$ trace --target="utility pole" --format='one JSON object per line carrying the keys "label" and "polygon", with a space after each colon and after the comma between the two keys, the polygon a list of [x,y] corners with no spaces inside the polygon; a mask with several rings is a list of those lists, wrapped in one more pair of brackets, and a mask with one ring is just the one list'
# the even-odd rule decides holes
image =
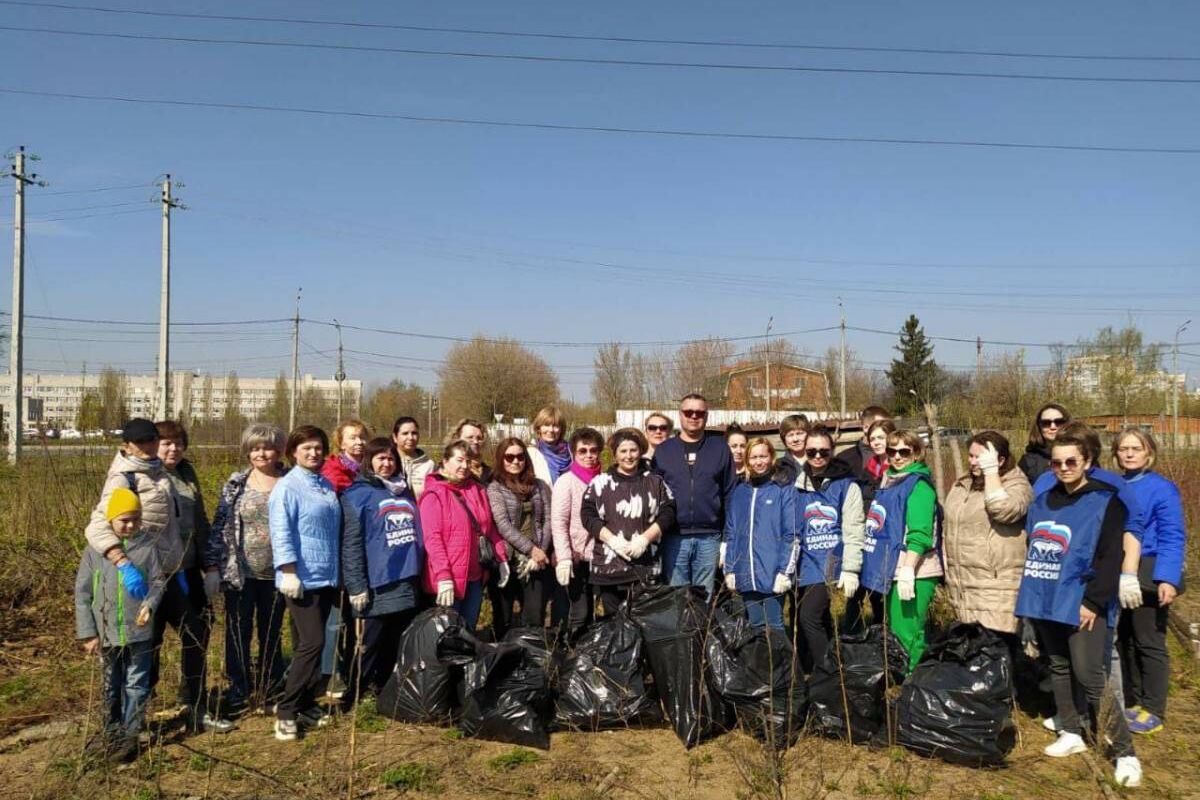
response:
{"label": "utility pole", "polygon": [[292,376],[289,407],[289,431],[295,430],[298,396],[299,350],[300,306],[302,287],[297,289],[295,312],[293,323],[292,359]]}
{"label": "utility pole", "polygon": [[[172,197],[172,183],[170,174],[165,174],[162,180],[161,194],[162,224],[161,285],[159,347],[157,415],[161,419],[171,418],[170,397],[169,348],[170,289],[171,221],[171,209],[186,207]],[[182,183],[175,182],[175,187],[183,187]]]}
{"label": "utility pole", "polygon": [[337,351],[338,355],[337,368],[334,378],[337,382],[337,403],[336,416],[339,426],[343,418],[342,414],[343,404],[343,394],[342,389],[346,374],[344,370],[343,349],[341,329],[340,323],[335,318],[334,322],[337,333]]}
{"label": "utility pole", "polygon": [[769,416],[771,412],[771,387],[770,364],[770,344],[769,337],[773,322],[773,316],[770,316],[766,328],[766,334],[764,339],[765,349],[765,371],[766,393],[766,412]]}
{"label": "utility pole", "polygon": [[1179,354],[1179,337],[1190,325],[1190,319],[1179,326],[1175,332],[1173,348],[1173,362],[1171,379],[1172,387],[1172,421],[1173,447],[1179,447],[1179,385],[1177,379],[1179,372],[1178,358]]}
{"label": "utility pole", "polygon": [[[16,464],[21,454],[23,426],[21,416],[23,393],[24,256],[25,226],[24,191],[27,184],[44,186],[45,182],[38,180],[35,174],[25,175],[26,154],[22,145],[12,156],[12,167],[4,176],[13,178],[15,191],[14,228],[14,246],[12,287],[10,357],[9,372],[12,401],[8,410],[8,455],[11,462]],[[29,156],[30,160],[36,160],[36,156]]]}
{"label": "utility pole", "polygon": [[839,386],[840,404],[839,419],[845,420],[847,413],[846,386],[846,328],[844,308],[842,298],[838,297],[838,301],[840,317],[840,355]]}
{"label": "utility pole", "polygon": [[982,382],[983,363],[982,358],[982,340],[980,336],[977,336],[976,345],[976,364],[975,387],[976,394],[978,395]]}

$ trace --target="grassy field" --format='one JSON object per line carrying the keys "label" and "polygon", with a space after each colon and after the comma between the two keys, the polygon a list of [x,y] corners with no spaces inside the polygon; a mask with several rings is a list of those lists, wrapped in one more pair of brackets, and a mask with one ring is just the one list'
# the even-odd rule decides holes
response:
{"label": "grassy field", "polygon": [[[21,471],[0,471],[0,517],[5,523],[0,556],[0,796],[39,798],[88,795],[119,798],[190,797],[316,797],[747,798],[1073,798],[1128,796],[1175,798],[1200,797],[1200,671],[1174,642],[1170,727],[1161,734],[1136,739],[1146,774],[1143,789],[1127,791],[1104,785],[1109,768],[1093,759],[1047,760],[1039,751],[1050,739],[1037,720],[1017,713],[1020,740],[1005,769],[971,770],[924,759],[899,749],[870,749],[807,736],[780,758],[767,752],[748,736],[736,731],[686,752],[668,728],[591,733],[555,733],[549,752],[534,752],[496,743],[461,739],[456,731],[394,723],[363,709],[292,745],[273,741],[267,716],[246,717],[234,734],[187,736],[168,721],[154,721],[155,744],[134,764],[121,768],[91,767],[80,758],[84,742],[97,723],[98,670],[73,641],[71,589],[86,520],[112,453],[107,448],[69,453],[31,452]],[[1200,452],[1164,458],[1160,469],[1181,485],[1189,520],[1200,511]],[[198,466],[211,513],[220,486],[236,466],[232,453],[204,449]],[[164,656],[164,684],[174,679],[178,646],[170,637]],[[1200,621],[1200,599],[1190,593],[1180,598],[1185,617]],[[209,656],[214,678],[220,675],[220,637],[215,635]],[[1194,537],[1188,549],[1191,574],[1200,564],[1200,544]],[[164,686],[158,697],[174,697],[173,687]]]}

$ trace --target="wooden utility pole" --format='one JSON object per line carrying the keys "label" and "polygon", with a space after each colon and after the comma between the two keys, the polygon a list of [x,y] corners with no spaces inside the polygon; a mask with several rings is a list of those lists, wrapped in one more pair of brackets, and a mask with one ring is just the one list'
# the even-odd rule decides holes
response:
{"label": "wooden utility pole", "polygon": [[1179,427],[1179,385],[1177,378],[1179,371],[1179,337],[1190,325],[1190,318],[1177,328],[1174,338],[1173,351],[1173,360],[1171,380],[1172,388],[1172,447],[1178,447],[1180,434]]}
{"label": "wooden utility pole", "polygon": [[772,409],[771,402],[771,384],[770,361],[770,344],[769,337],[773,322],[773,316],[771,316],[768,321],[766,328],[766,335],[764,340],[765,348],[765,372],[766,394],[766,412],[769,418]]}
{"label": "wooden utility pole", "polygon": [[846,327],[843,301],[839,296],[838,301],[840,316],[840,356],[839,379],[839,392],[840,398],[839,417],[840,421],[846,419],[847,411],[846,386]]}
{"label": "wooden utility pole", "polygon": [[15,193],[14,224],[14,245],[12,287],[10,357],[9,370],[11,397],[7,418],[8,426],[8,458],[14,465],[21,455],[23,426],[21,415],[23,395],[24,255],[25,233],[25,222],[24,193],[26,184],[45,186],[44,182],[38,180],[35,174],[26,175],[25,170],[26,155],[23,147],[18,147],[12,158],[12,166],[5,176],[13,178]]}
{"label": "wooden utility pole", "polygon": [[297,291],[295,313],[293,324],[292,359],[292,376],[289,407],[289,432],[295,430],[298,398],[299,355],[300,305],[302,286]]}
{"label": "wooden utility pole", "polygon": [[343,407],[343,383],[346,378],[344,367],[342,336],[340,323],[335,319],[334,321],[337,333],[337,352],[338,356],[337,365],[337,370],[334,377],[337,383],[337,388],[336,417],[340,426],[343,417],[342,413]]}
{"label": "wooden utility pole", "polygon": [[[162,223],[161,283],[158,380],[157,419],[170,419],[172,415],[170,404],[169,327],[170,309],[171,210],[177,208],[181,209],[185,207],[172,197],[172,183],[170,174],[165,174],[162,180],[161,197]],[[182,183],[175,183],[175,187],[181,187]]]}

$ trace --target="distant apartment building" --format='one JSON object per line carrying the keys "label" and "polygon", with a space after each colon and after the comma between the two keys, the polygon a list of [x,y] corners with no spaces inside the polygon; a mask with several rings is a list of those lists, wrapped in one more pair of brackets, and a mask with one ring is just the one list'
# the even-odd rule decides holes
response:
{"label": "distant apartment building", "polygon": [[[75,426],[85,395],[100,392],[101,373],[62,374],[26,373],[23,384],[22,424],[58,428]],[[226,375],[207,376],[185,371],[175,371],[170,374],[170,418],[188,421],[218,420],[225,416],[232,388]],[[274,400],[277,378],[252,378],[238,376],[236,388],[237,407],[241,416],[248,419],[258,419]],[[131,417],[159,418],[156,407],[158,381],[156,376],[125,375],[125,406]],[[315,391],[332,406],[337,405],[338,382],[331,379],[319,379],[307,374],[299,380],[299,396]],[[362,381],[346,379],[341,386],[343,408],[345,416],[358,415],[361,403]]]}
{"label": "distant apartment building", "polygon": [[1161,370],[1138,372],[1135,360],[1127,356],[1113,355],[1091,355],[1069,358],[1066,364],[1066,379],[1075,392],[1086,395],[1097,395],[1107,390],[1107,384],[1114,381],[1126,384],[1131,391],[1160,393],[1170,391],[1175,385],[1184,391],[1186,387],[1186,374],[1174,374]]}

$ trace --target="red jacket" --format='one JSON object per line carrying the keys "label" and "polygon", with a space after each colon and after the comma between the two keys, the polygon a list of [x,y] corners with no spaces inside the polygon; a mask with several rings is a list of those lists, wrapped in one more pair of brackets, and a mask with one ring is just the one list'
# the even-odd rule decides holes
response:
{"label": "red jacket", "polygon": [[332,485],[337,495],[341,495],[353,483],[357,476],[357,472],[352,472],[342,461],[340,455],[335,454],[329,456],[322,466],[320,472]]}
{"label": "red jacket", "polygon": [[507,562],[508,558],[505,542],[494,524],[486,492],[481,484],[472,479],[456,484],[448,480],[437,471],[427,477],[424,490],[418,502],[426,559],[423,582],[427,592],[436,593],[439,580],[454,580],[455,598],[465,598],[467,582],[483,580],[484,573],[480,565],[478,548],[473,527],[456,495],[465,501],[483,533],[493,544],[498,560]]}

